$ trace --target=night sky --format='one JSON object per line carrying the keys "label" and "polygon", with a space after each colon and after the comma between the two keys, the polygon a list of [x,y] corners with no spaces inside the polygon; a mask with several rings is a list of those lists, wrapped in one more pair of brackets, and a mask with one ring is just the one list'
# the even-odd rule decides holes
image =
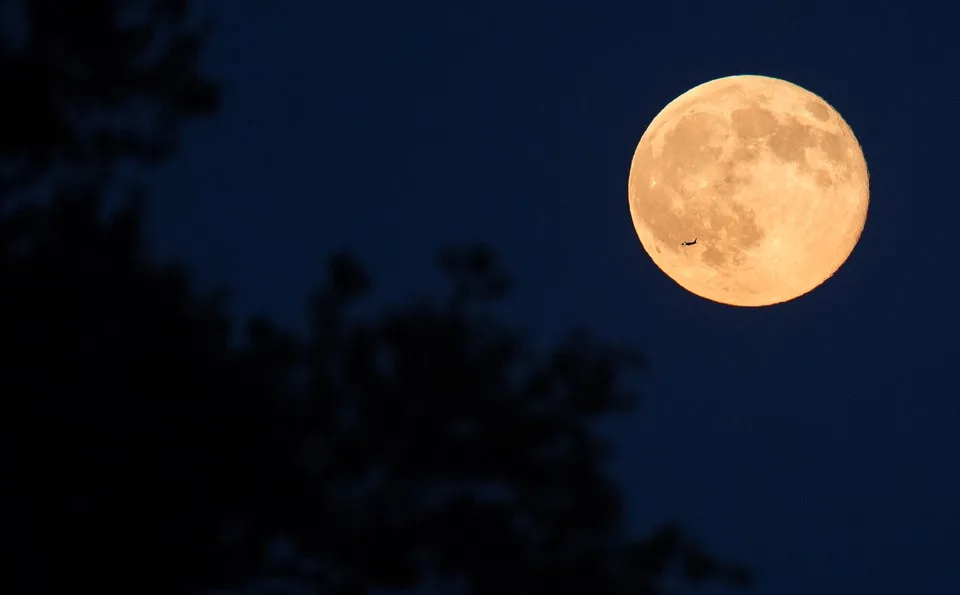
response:
{"label": "night sky", "polygon": [[[148,230],[157,256],[186,260],[204,288],[223,281],[234,288],[237,314],[266,313],[293,329],[303,325],[305,299],[331,251],[350,249],[368,265],[383,303],[443,289],[433,262],[440,245],[475,240],[492,243],[519,283],[506,311],[509,317],[546,340],[577,324],[641,348],[650,359],[638,412],[615,425],[620,451],[615,471],[623,484],[633,531],[673,517],[681,520],[715,553],[746,564],[758,573],[757,593],[766,595],[945,594],[960,592],[960,407],[956,379],[960,196],[957,191],[960,88],[959,5],[928,3],[754,2],[582,2],[517,1],[425,2],[275,0],[209,3],[220,23],[207,55],[206,70],[224,81],[225,101],[219,116],[189,126],[181,155],[157,174]],[[658,270],[642,249],[630,221],[626,185],[632,153],[647,124],[667,102],[699,83],[736,73],[781,77],[821,95],[845,117],[863,146],[871,175],[871,202],[864,236],[845,266],[824,285],[799,300],[768,308],[739,310],[690,295]]]}

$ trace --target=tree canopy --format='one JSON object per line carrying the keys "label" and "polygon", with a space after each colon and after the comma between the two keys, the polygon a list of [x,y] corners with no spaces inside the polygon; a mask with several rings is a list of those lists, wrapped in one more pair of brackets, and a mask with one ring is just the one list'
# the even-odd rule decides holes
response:
{"label": "tree canopy", "polygon": [[[643,364],[635,353],[578,331],[544,352],[533,350],[521,334],[494,316],[492,304],[508,296],[511,282],[488,247],[476,244],[443,250],[438,261],[450,283],[436,298],[397,305],[374,316],[355,316],[354,308],[372,289],[364,268],[347,254],[334,255],[308,302],[310,326],[301,333],[286,331],[263,317],[244,322],[238,342],[219,293],[198,292],[183,267],[153,263],[142,246],[143,197],[108,216],[102,210],[104,175],[122,157],[151,160],[172,154],[179,119],[216,108],[217,87],[196,73],[201,34],[187,27],[186,1],[165,0],[65,2],[24,0],[25,42],[5,32],[0,67],[20,106],[20,118],[44,134],[19,134],[21,122],[4,111],[2,198],[14,199],[26,183],[47,176],[55,180],[48,202],[18,204],[0,216],[0,393],[4,480],[3,534],[11,570],[0,581],[3,592],[49,594],[67,587],[104,593],[185,594],[249,590],[271,578],[329,595],[357,595],[418,588],[430,593],[652,595],[667,593],[667,577],[748,586],[748,571],[708,556],[674,523],[642,538],[625,534],[619,490],[602,468],[612,446],[593,430],[593,420],[630,409],[635,397],[622,380]],[[112,133],[99,128],[100,111],[116,116],[146,96],[147,119],[162,123],[162,132],[120,126]],[[134,9],[146,20],[133,25],[120,12]],[[163,59],[143,62],[148,48]],[[57,178],[66,162],[72,174]]]}
{"label": "tree canopy", "polygon": [[210,22],[192,18],[187,0],[85,0],[79,3],[56,0],[0,0],[3,26],[0,30],[0,71],[3,77],[3,108],[0,112],[0,195],[6,198],[45,177],[62,180],[101,178],[124,158],[153,163],[169,157],[176,150],[178,125],[184,118],[213,113],[219,105],[219,86],[199,72],[199,56],[210,29]]}

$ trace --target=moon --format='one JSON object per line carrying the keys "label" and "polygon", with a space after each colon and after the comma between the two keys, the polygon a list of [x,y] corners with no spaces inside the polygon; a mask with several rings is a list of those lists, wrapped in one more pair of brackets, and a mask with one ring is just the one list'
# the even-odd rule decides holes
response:
{"label": "moon", "polygon": [[683,288],[706,299],[733,306],[756,307],[786,302],[808,293],[830,278],[850,256],[864,229],[869,201],[869,176],[862,150],[851,128],[832,106],[810,91],[780,79],[750,74],[715,79],[689,90],[665,106],[645,130],[633,156],[628,183],[629,204],[634,227],[644,249],[659,268]]}

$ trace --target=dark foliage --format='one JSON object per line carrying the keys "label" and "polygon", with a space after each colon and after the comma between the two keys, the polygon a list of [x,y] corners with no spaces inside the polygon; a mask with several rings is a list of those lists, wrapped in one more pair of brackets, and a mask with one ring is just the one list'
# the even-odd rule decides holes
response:
{"label": "dark foliage", "polygon": [[[632,355],[577,334],[542,358],[525,351],[522,338],[484,314],[487,288],[503,279],[488,252],[467,249],[462,256],[484,264],[457,270],[447,299],[399,308],[373,321],[351,320],[346,309],[368,286],[363,270],[346,256],[332,259],[327,284],[312,297],[313,328],[308,341],[299,341],[260,319],[250,322],[246,347],[230,347],[227,323],[214,300],[193,294],[181,270],[150,266],[140,250],[137,211],[131,208],[101,223],[95,194],[78,191],[58,196],[52,206],[21,210],[0,228],[3,292],[0,296],[0,392],[3,396],[4,467],[9,481],[4,537],[15,560],[14,593],[55,593],[66,581],[105,593],[179,593],[242,584],[262,574],[287,575],[331,593],[367,593],[372,587],[410,587],[428,581],[461,581],[473,593],[650,593],[673,561],[682,561],[689,579],[725,578],[741,583],[746,576],[713,561],[685,542],[674,527],[642,543],[626,542],[620,532],[620,504],[615,486],[599,472],[607,446],[588,430],[591,419],[629,404],[616,379],[636,361]],[[262,553],[273,538],[284,538],[298,546],[297,565],[270,567]]]}
{"label": "dark foliage", "polygon": [[0,198],[26,186],[43,176],[55,175],[60,178],[101,176],[120,159],[132,158],[145,163],[166,159],[176,148],[177,125],[184,117],[212,113],[220,103],[218,87],[198,73],[198,58],[210,24],[192,22],[186,0],[85,0],[71,3],[60,0],[0,0],[0,73],[3,82],[0,97]]}
{"label": "dark foliage", "polygon": [[[270,577],[335,595],[348,595],[421,586],[442,594],[664,594],[663,578],[674,575],[690,583],[713,579],[744,587],[750,576],[703,553],[673,524],[640,541],[622,534],[621,503],[615,486],[601,471],[609,446],[590,430],[594,419],[628,409],[633,398],[620,381],[641,363],[634,354],[577,332],[544,354],[531,351],[517,332],[497,321],[489,305],[506,294],[511,284],[488,249],[476,246],[443,251],[439,262],[451,282],[447,295],[388,310],[373,318],[355,317],[350,309],[372,286],[361,266],[346,255],[332,257],[323,283],[310,299],[311,325],[304,337],[293,336],[264,319],[250,320],[241,341],[233,340],[220,295],[198,294],[181,268],[152,264],[141,245],[141,199],[106,218],[100,198],[102,175],[120,156],[152,160],[173,150],[177,118],[215,108],[216,91],[195,75],[199,35],[184,30],[186,2],[36,2],[26,5],[27,42],[3,46],[3,80],[20,82],[9,95],[22,106],[19,119],[4,111],[2,150],[4,197],[14,199],[13,189],[69,163],[74,170],[43,203],[19,203],[0,214],[0,427],[4,506],[0,514],[5,560],[0,591],[16,595],[81,591],[167,595],[248,589]],[[91,134],[101,111],[116,116],[146,97],[161,132],[127,126]],[[119,28],[118,10],[132,7],[147,10],[146,28]],[[159,60],[146,67],[137,54],[160,38]],[[17,131],[23,119],[39,134]],[[287,555],[266,553],[285,543]]]}

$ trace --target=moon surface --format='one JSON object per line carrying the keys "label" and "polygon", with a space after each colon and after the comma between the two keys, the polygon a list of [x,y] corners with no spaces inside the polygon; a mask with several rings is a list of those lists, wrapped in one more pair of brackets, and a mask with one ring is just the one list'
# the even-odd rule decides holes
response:
{"label": "moon surface", "polygon": [[755,307],[785,302],[812,291],[834,274],[851,254],[864,228],[869,202],[869,180],[866,162],[854,133],[838,112],[820,97],[787,81],[762,76],[744,75],[716,79],[693,88],[668,104],[652,121],[639,142],[631,164],[628,187],[630,211],[636,232],[646,252],[660,269],[685,289],[704,298],[729,305]]}

